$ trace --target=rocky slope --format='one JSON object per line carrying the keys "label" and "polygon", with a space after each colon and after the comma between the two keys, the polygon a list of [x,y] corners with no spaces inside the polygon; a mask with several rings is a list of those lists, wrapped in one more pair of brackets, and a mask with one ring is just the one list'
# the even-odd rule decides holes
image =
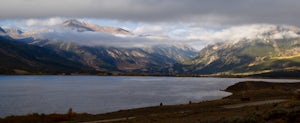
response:
{"label": "rocky slope", "polygon": [[129,73],[127,72],[140,73],[140,72],[147,73],[155,73],[168,74],[168,71],[163,71],[163,69],[169,68],[173,64],[178,63],[190,58],[195,55],[195,51],[191,48],[187,47],[171,46],[157,46],[145,48],[126,48],[114,47],[92,46],[84,46],[69,42],[55,42],[47,40],[42,40],[38,41],[34,41],[29,44],[40,46],[49,49],[55,49],[56,52],[64,56],[61,52],[66,52],[78,55],[74,60],[91,67],[95,69],[95,70],[113,72],[124,72]]}
{"label": "rocky slope", "polygon": [[263,32],[258,34],[256,38],[250,39],[245,38],[240,40],[236,42],[223,42],[208,46],[200,51],[193,59],[185,62],[186,64],[191,65],[194,69],[190,70],[194,73],[203,74],[226,74],[238,73],[253,74],[263,72],[268,72],[280,70],[299,69],[300,63],[300,38],[294,35],[299,35],[299,30],[288,27],[280,26],[275,26],[267,32]]}

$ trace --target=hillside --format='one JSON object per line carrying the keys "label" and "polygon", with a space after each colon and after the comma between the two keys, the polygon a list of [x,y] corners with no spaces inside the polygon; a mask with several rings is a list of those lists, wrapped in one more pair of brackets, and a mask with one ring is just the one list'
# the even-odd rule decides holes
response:
{"label": "hillside", "polygon": [[0,63],[1,63],[0,68],[0,73],[3,74],[47,74],[70,73],[85,73],[91,71],[92,69],[77,62],[72,61],[65,58],[61,56],[50,50],[36,46],[28,45],[21,42],[17,40],[12,39],[9,37],[0,37],[0,58],[1,56]]}
{"label": "hillside", "polygon": [[168,69],[174,64],[179,63],[187,59],[189,59],[197,53],[191,48],[183,46],[157,46],[141,48],[129,48],[115,47],[93,46],[89,46],[79,45],[75,43],[46,40],[34,40],[28,43],[31,45],[34,45],[46,48],[54,51],[63,56],[65,52],[77,55],[78,56],[72,59],[76,61],[91,67],[98,71],[103,71],[121,73],[135,73],[158,74],[167,75],[170,73]]}
{"label": "hillside", "polygon": [[190,65],[191,71],[192,73],[205,74],[220,74],[218,75],[234,74],[247,75],[264,73],[278,71],[286,71],[299,70],[300,62],[300,38],[288,37],[288,35],[283,35],[283,38],[273,38],[277,35],[284,34],[293,31],[293,33],[297,34],[300,32],[284,27],[278,27],[273,30],[269,32],[265,32],[261,34],[254,39],[241,39],[236,42],[223,42],[208,46],[200,51],[194,58],[190,60],[185,62],[186,65]]}

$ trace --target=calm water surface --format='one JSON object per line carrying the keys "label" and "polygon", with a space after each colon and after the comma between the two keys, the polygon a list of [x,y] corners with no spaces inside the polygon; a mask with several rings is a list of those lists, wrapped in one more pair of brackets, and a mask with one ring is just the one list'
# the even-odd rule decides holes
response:
{"label": "calm water surface", "polygon": [[162,102],[167,105],[174,104],[186,103],[190,100],[194,102],[217,99],[227,96],[231,93],[219,91],[237,82],[249,80],[261,81],[286,82],[295,82],[300,80],[286,80],[282,79],[278,80],[268,79],[222,78],[216,78],[166,77],[128,77],[124,76],[120,77],[82,76],[0,76],[0,117],[4,117],[10,115],[20,115],[37,112],[38,113],[66,113],[70,106],[76,112],[101,113],[115,111],[123,109],[133,108],[158,105]]}

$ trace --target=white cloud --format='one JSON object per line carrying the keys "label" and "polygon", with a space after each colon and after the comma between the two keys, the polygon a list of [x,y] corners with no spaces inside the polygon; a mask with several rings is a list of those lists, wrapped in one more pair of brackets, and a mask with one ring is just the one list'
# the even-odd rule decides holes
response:
{"label": "white cloud", "polygon": [[174,40],[166,39],[153,39],[141,37],[120,37],[108,34],[97,32],[85,32],[67,31],[59,32],[55,31],[53,32],[46,32],[36,35],[36,37],[44,39],[50,39],[56,41],[64,41],[73,42],[81,45],[96,46],[98,45],[103,46],[124,47],[147,47],[157,45],[172,45],[181,44],[184,42]]}
{"label": "white cloud", "polygon": [[32,26],[39,26],[37,27],[44,26],[53,26],[59,24],[61,24],[63,21],[63,19],[58,17],[52,17],[54,18],[42,19],[31,19],[25,20],[25,25],[29,27]]}
{"label": "white cloud", "polygon": [[171,32],[171,34],[180,39],[185,40],[195,40],[202,41],[210,43],[221,42],[236,42],[245,39],[251,40],[256,39],[264,39],[266,38],[281,39],[286,37],[291,38],[296,38],[300,35],[296,33],[299,32],[299,29],[295,27],[289,26],[280,26],[268,24],[250,24],[252,25],[247,25],[237,26],[215,30],[207,28],[196,27],[185,29],[178,29]]}
{"label": "white cloud", "polygon": [[163,32],[167,30],[164,30],[162,26],[158,25],[150,25],[144,24],[140,26],[139,26],[133,30],[134,33],[139,34],[160,34],[165,33]]}

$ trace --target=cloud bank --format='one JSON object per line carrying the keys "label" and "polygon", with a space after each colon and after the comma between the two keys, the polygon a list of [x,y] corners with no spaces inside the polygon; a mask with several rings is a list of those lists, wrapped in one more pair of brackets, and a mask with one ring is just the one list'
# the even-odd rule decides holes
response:
{"label": "cloud bank", "polygon": [[160,38],[154,37],[157,35],[149,36],[141,36],[137,35],[131,36],[123,36],[121,37],[109,34],[97,32],[79,32],[67,30],[56,32],[58,31],[46,32],[37,35],[45,39],[50,39],[58,41],[67,41],[74,42],[78,44],[93,46],[101,45],[102,46],[125,47],[145,47],[157,45],[172,45],[183,44],[192,46],[193,48],[200,49],[204,47],[209,44],[213,44],[219,42],[235,43],[239,41],[246,40],[253,40],[258,39],[262,40],[269,39],[300,38],[299,32],[300,32],[299,28],[290,26],[279,26],[267,24],[254,24],[250,25],[246,25],[227,28],[220,30],[211,30],[203,28],[193,28],[184,30],[180,29],[176,30],[170,30],[169,34],[174,33],[174,35],[170,37],[164,37]]}
{"label": "cloud bank", "polygon": [[210,44],[213,44],[219,42],[225,42],[234,43],[243,40],[247,40],[260,39],[264,40],[267,38],[275,39],[292,38],[300,38],[300,32],[299,28],[292,26],[281,25],[265,24],[248,24],[237,26],[220,27],[198,26],[190,26],[182,24],[177,25],[167,24],[152,24],[146,23],[137,25],[129,31],[133,32],[133,35],[118,35],[100,32],[93,32],[89,31],[83,32],[78,32],[69,28],[65,27],[62,23],[67,19],[63,18],[59,18],[55,18],[41,19],[24,19],[15,23],[17,25],[22,28],[23,34],[27,36],[33,36],[37,38],[44,39],[48,39],[56,41],[73,42],[82,45],[94,46],[131,47],[147,47],[157,45],[174,45],[183,44],[192,46],[193,48],[200,49]]}
{"label": "cloud bank", "polygon": [[218,30],[213,30],[205,28],[200,28],[196,27],[185,30],[178,29],[180,30],[175,30],[171,33],[178,38],[184,40],[197,40],[209,42],[213,43],[218,42],[235,42],[246,39],[246,40],[263,39],[269,38],[273,39],[294,38],[298,38],[300,37],[299,32],[300,32],[299,28],[292,26],[281,25],[263,24],[252,24],[248,25],[244,25],[231,27]]}
{"label": "cloud bank", "polygon": [[36,37],[43,39],[50,39],[54,41],[71,42],[81,45],[92,46],[97,46],[118,47],[122,47],[126,48],[133,47],[149,47],[157,45],[169,45],[186,44],[183,42],[178,40],[172,39],[165,39],[151,38],[135,36],[126,37],[122,36],[123,37],[116,36],[109,34],[97,32],[86,32],[66,31],[62,31],[58,32],[54,31],[55,32],[44,32],[36,35]]}

